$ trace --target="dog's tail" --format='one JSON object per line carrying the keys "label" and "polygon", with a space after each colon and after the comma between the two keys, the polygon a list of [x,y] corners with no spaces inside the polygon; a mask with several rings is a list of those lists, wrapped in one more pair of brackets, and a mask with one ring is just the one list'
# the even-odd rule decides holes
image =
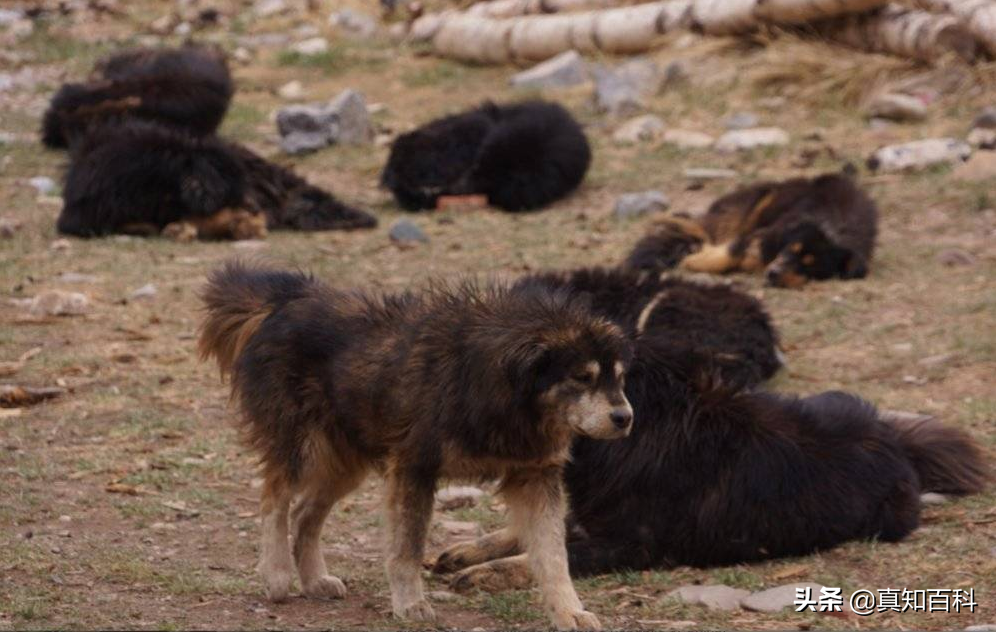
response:
{"label": "dog's tail", "polygon": [[674,268],[688,255],[700,249],[703,244],[709,241],[708,236],[694,220],[680,217],[669,217],[664,219],[656,232],[647,235],[636,244],[622,266],[634,270],[658,272]]}
{"label": "dog's tail", "polygon": [[306,274],[277,271],[236,261],[232,261],[211,273],[201,297],[207,310],[207,316],[202,324],[198,348],[202,360],[216,358],[223,377],[230,373],[245,346],[274,308],[294,298],[302,296],[306,287],[313,281]]}
{"label": "dog's tail", "polygon": [[882,419],[896,430],[901,444],[912,462],[921,482],[921,491],[958,495],[965,495],[981,492],[990,480],[991,475],[979,446],[965,433],[959,429],[945,425],[931,417],[908,417],[883,412]]}

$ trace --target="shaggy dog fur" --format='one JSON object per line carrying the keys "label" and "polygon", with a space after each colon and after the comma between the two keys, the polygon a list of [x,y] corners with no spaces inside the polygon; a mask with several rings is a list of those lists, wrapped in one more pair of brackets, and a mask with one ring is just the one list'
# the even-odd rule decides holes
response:
{"label": "shaggy dog fur", "polygon": [[197,137],[150,122],[130,121],[94,130],[75,146],[63,193],[64,206],[58,221],[59,232],[86,237],[119,232],[154,234],[168,227],[171,234],[177,230],[176,223],[191,223],[202,238],[242,238],[263,236],[268,229],[319,230],[367,228],[375,226],[377,220],[365,212],[344,205],[326,192],[311,185],[288,170],[261,158],[246,148],[211,136]]}
{"label": "shaggy dog fur", "polygon": [[697,283],[674,277],[663,277],[623,269],[586,268],[565,272],[540,273],[526,277],[518,283],[539,283],[587,297],[594,312],[613,321],[633,338],[655,332],[668,337],[676,354],[687,352],[703,361],[702,373],[712,373],[725,384],[749,387],[767,380],[782,366],[777,334],[767,313],[759,301],[745,293],[725,285]]}
{"label": "shaggy dog fur", "polygon": [[[591,294],[594,310],[615,315],[634,338],[635,356],[626,377],[626,393],[636,413],[632,434],[627,440],[602,444],[578,438],[564,476],[570,501],[567,545],[571,574],[580,576],[632,569],[725,565],[811,553],[857,539],[900,540],[918,526],[921,492],[932,491],[959,495],[981,491],[989,477],[983,456],[968,435],[932,420],[911,422],[886,419],[869,403],[846,393],[830,392],[803,398],[748,391],[718,383],[711,346],[736,351],[739,327],[757,327],[757,317],[741,310],[739,323],[708,309],[699,311],[694,319],[648,319],[634,330],[631,319],[650,293],[636,284],[632,300],[614,301],[609,279],[616,273],[584,271],[528,278],[524,283],[549,282]],[[459,590],[476,587],[494,590],[528,585],[527,559],[513,534],[501,530],[474,542],[457,544],[440,555],[435,564],[436,573],[459,571],[451,585]],[[681,341],[725,328],[727,337],[701,338],[701,347]]]}
{"label": "shaggy dog fur", "polygon": [[[320,549],[320,529],[333,503],[355,489],[372,469],[386,475],[387,569],[395,615],[419,620],[434,617],[422,591],[421,564],[437,481],[448,477],[499,478],[513,529],[530,555],[531,566],[555,625],[561,628],[596,628],[598,619],[584,611],[571,585],[564,546],[564,501],[560,483],[573,437],[580,435],[603,439],[624,436],[632,423],[632,411],[621,390],[630,345],[616,326],[593,315],[571,296],[536,285],[509,289],[464,285],[457,289],[436,287],[419,294],[379,297],[331,289],[306,276],[232,264],[212,274],[204,297],[208,312],[200,342],[201,355],[216,357],[223,373],[232,375],[233,397],[240,403],[243,431],[263,464],[261,573],[273,600],[286,598],[295,561],[307,595],[341,598],[343,582],[327,573]],[[293,556],[288,544],[288,510],[294,495],[300,496],[292,514]]]}
{"label": "shaggy dog fur", "polygon": [[189,45],[178,49],[140,49],[119,53],[97,64],[89,82],[65,84],[54,96],[43,119],[42,138],[44,145],[55,148],[69,146],[93,126],[128,118],[148,120],[183,129],[197,135],[206,135],[214,132],[220,124],[228,108],[233,92],[233,86],[224,53],[217,48]]}
{"label": "shaggy dog fur", "polygon": [[797,288],[809,279],[862,278],[867,274],[877,232],[877,210],[873,201],[846,174],[828,174],[812,179],[797,178],[781,182],[765,182],[741,189],[716,200],[700,220],[669,218],[661,230],[637,243],[626,264],[638,269],[661,270],[678,265],[688,270],[717,273],[764,269],[769,285]]}
{"label": "shaggy dog fur", "polygon": [[382,184],[391,190],[400,205],[409,210],[434,208],[440,196],[474,194],[484,194],[491,205],[510,211],[537,209],[565,196],[580,184],[590,164],[591,152],[583,131],[567,110],[557,104],[539,101],[499,106],[488,102],[473,110],[433,121],[412,132],[399,136],[395,141],[382,176]]}

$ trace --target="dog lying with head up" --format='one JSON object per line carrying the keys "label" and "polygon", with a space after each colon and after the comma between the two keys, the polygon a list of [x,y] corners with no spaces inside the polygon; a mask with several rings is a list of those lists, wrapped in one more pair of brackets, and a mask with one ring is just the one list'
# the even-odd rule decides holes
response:
{"label": "dog lying with head up", "polygon": [[73,148],[63,194],[64,205],[56,226],[61,233],[87,237],[118,233],[145,235],[162,234],[182,241],[192,239],[236,239],[261,238],[274,229],[314,231],[371,228],[378,223],[373,216],[345,204],[281,166],[265,160],[243,146],[211,136],[199,137],[152,122],[128,120],[90,130]]}
{"label": "dog lying with head up", "polygon": [[[259,456],[263,467],[261,573],[270,599],[286,599],[296,565],[305,595],[341,598],[346,590],[341,580],[327,573],[319,542],[322,526],[333,504],[351,492],[374,470],[385,476],[386,555],[393,610],[398,617],[431,621],[435,614],[424,596],[421,577],[424,548],[438,480],[454,478],[496,479],[509,511],[509,532],[529,555],[529,567],[556,628],[598,628],[598,619],[583,608],[570,581],[565,544],[563,473],[574,437],[585,436],[595,441],[626,436],[632,424],[632,410],[623,393],[623,378],[629,359],[629,342],[617,326],[591,313],[576,296],[540,284],[513,287],[437,284],[422,292],[383,297],[331,288],[302,274],[231,264],[212,274],[203,297],[208,310],[200,338],[201,354],[217,360],[223,374],[230,374],[245,438]],[[288,545],[288,517],[294,547]]]}
{"label": "dog lying with head up", "polygon": [[716,200],[702,217],[696,220],[674,217],[665,218],[659,230],[638,242],[625,263],[635,269],[658,271],[676,266],[690,271],[714,273],[764,271],[768,284],[781,287],[798,287],[811,280],[864,278],[868,272],[877,233],[877,210],[873,201],[857,186],[848,174],[825,174],[813,179],[797,178],[779,182],[764,182],[740,189]]}
{"label": "dog lying with head up", "polygon": [[54,96],[43,118],[42,140],[45,145],[55,148],[67,147],[80,138],[92,127],[127,119],[147,120],[184,130],[194,135],[205,136],[215,132],[227,111],[234,90],[225,55],[220,48],[190,44],[179,48],[153,49],[143,48],[120,52],[97,63],[88,81],[81,83],[66,83]]}
{"label": "dog lying with head up", "polygon": [[[569,503],[567,555],[573,577],[621,571],[690,566],[731,565],[825,550],[851,540],[877,539],[891,543],[902,539],[918,526],[921,493],[929,491],[958,495],[980,492],[990,477],[983,455],[970,436],[934,420],[902,421],[887,417],[854,395],[834,391],[804,398],[745,390],[768,372],[763,370],[732,370],[716,356],[750,358],[743,350],[762,349],[767,334],[769,358],[775,358],[774,335],[764,326],[760,305],[742,294],[737,311],[716,317],[731,301],[721,292],[700,291],[694,320],[654,318],[653,313],[667,313],[670,296],[642,292],[635,272],[578,272],[528,277],[519,283],[571,288],[589,296],[595,312],[613,319],[633,337],[635,353],[625,379],[625,392],[635,411],[632,434],[623,441],[603,443],[577,438],[564,474]],[[450,585],[459,590],[475,587],[493,590],[528,586],[528,555],[515,534],[503,529],[478,540],[456,544],[436,558],[435,572],[456,573]],[[636,287],[640,298],[627,302],[610,300],[626,284]],[[672,299],[684,304],[694,287],[686,287]],[[737,334],[746,331],[755,342],[745,345]],[[716,331],[710,339],[694,332]],[[703,307],[714,300],[714,310]]]}

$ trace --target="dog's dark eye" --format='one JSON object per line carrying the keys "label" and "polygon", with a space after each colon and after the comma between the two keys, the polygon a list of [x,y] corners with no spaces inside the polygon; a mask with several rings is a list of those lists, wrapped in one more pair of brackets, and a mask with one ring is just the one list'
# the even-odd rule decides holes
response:
{"label": "dog's dark eye", "polygon": [[589,372],[585,372],[572,375],[572,379],[582,384],[589,385],[594,384],[595,377],[593,373]]}

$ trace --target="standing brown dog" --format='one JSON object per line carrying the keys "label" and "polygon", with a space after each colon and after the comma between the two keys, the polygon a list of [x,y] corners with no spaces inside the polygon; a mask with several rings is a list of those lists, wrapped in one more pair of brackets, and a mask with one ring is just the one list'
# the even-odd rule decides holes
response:
{"label": "standing brown dog", "polygon": [[[386,476],[387,570],[395,616],[429,621],[435,616],[424,596],[420,573],[436,483],[443,478],[498,479],[510,516],[510,529],[522,543],[554,625],[562,629],[599,627],[598,618],[584,610],[570,581],[565,545],[562,471],[576,435],[605,440],[627,435],[632,423],[632,409],[621,389],[631,348],[617,326],[593,315],[581,302],[548,287],[433,287],[421,293],[381,297],[332,289],[303,274],[281,272],[232,263],[211,275],[204,297],[209,312],[199,341],[202,356],[216,358],[223,374],[232,374],[233,397],[239,402],[246,439],[259,453],[263,467],[261,572],[269,598],[280,601],[288,595],[295,561],[305,595],[342,598],[345,585],[327,572],[319,546],[321,527],[334,502],[353,491],[373,469]],[[287,541],[289,512],[294,544],[293,553]]]}

